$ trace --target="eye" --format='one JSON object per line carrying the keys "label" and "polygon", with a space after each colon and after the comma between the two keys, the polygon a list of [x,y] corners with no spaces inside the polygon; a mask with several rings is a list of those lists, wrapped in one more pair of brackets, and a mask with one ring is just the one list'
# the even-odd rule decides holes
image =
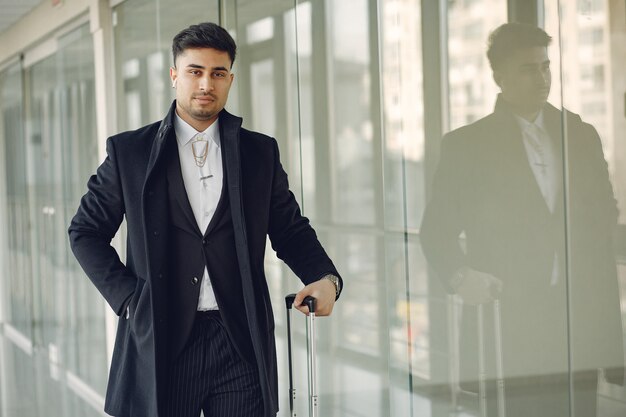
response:
{"label": "eye", "polygon": [[202,73],[200,72],[202,71],[198,70],[193,69],[195,70],[190,70],[189,73],[193,75],[199,75]]}
{"label": "eye", "polygon": [[214,72],[213,75],[214,77],[219,78],[223,78],[227,75],[225,73],[221,72]]}

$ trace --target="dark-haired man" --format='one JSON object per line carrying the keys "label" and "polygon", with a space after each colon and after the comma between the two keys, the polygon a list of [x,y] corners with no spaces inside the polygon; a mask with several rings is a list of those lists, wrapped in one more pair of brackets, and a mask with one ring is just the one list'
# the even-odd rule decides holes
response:
{"label": "dark-haired man", "polygon": [[[623,373],[622,333],[612,236],[617,220],[617,210],[599,137],[595,129],[571,112],[560,110],[547,103],[551,82],[550,63],[547,52],[551,37],[539,27],[511,22],[499,27],[491,35],[487,52],[495,81],[501,89],[493,114],[449,133],[442,139],[441,158],[434,178],[431,198],[424,214],[421,231],[424,254],[449,291],[460,295],[464,302],[461,351],[462,381],[477,381],[480,345],[477,335],[482,324],[486,336],[482,354],[486,360],[485,377],[489,403],[489,415],[496,415],[497,372],[496,359],[502,355],[506,416],[570,416],[570,405],[577,416],[594,416],[596,412],[596,390],[598,369],[603,369],[613,382],[621,382]],[[485,303],[498,297],[501,307],[502,351],[496,352],[494,319],[484,307],[484,322],[479,324],[473,305]]]}
{"label": "dark-haired man", "polygon": [[[169,73],[177,96],[167,116],[160,122],[111,137],[107,142],[107,158],[88,182],[88,189],[69,228],[72,249],[84,270],[120,318],[106,396],[105,411],[118,417],[198,417],[202,409],[205,417],[268,417],[277,414],[277,380],[273,314],[263,268],[264,251],[268,234],[277,255],[284,260],[306,285],[298,294],[294,304],[303,311],[302,301],[306,295],[317,297],[317,315],[329,315],[343,285],[338,272],[320,244],[307,219],[302,216],[281,165],[275,139],[241,128],[242,119],[223,110],[235,75],[231,72],[237,45],[225,29],[208,22],[183,29],[173,40],[173,66]],[[128,228],[127,261],[123,264],[110,243],[125,216]]]}

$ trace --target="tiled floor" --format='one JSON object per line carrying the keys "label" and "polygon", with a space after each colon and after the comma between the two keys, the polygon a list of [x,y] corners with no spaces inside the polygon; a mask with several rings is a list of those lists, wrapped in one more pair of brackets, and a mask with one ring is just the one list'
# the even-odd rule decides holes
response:
{"label": "tiled floor", "polygon": [[[92,398],[90,402],[79,393],[66,370],[50,366],[50,355],[47,349],[34,348],[30,355],[7,337],[0,325],[0,417],[103,417],[102,404]],[[326,369],[323,364],[329,362],[322,353],[320,357],[319,416],[327,417],[473,417],[477,414],[461,408],[453,411],[448,394],[424,396],[409,393],[403,383],[390,384],[388,375],[366,370],[349,363],[343,363],[333,369]],[[626,413],[625,388],[600,382],[599,386],[598,417],[623,417]],[[306,365],[306,349],[300,340],[295,342],[296,382],[297,391],[296,414],[300,416],[308,416]],[[289,417],[287,394],[286,358],[283,340],[279,337],[277,341],[278,351],[281,410],[277,417]]]}
{"label": "tiled floor", "polygon": [[36,349],[30,355],[18,347],[0,331],[0,417],[99,417],[107,415],[85,401],[75,392],[67,386],[67,374],[64,370],[51,367],[48,358],[48,352]]}

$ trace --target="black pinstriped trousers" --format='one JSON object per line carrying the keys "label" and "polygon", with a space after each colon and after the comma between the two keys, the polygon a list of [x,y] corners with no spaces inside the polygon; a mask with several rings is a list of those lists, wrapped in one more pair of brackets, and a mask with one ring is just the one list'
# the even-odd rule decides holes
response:
{"label": "black pinstriped trousers", "polygon": [[199,417],[201,409],[206,417],[263,417],[263,403],[256,366],[250,364],[241,359],[229,338],[218,311],[198,313],[188,342],[184,350],[174,362],[170,371],[168,392],[167,417]]}

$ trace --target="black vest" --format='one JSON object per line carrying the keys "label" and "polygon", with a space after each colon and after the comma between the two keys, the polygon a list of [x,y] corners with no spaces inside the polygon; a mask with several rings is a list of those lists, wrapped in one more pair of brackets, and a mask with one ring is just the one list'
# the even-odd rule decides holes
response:
{"label": "black vest", "polygon": [[226,172],[224,168],[224,181],[220,199],[212,219],[206,231],[201,232],[196,222],[184,185],[175,137],[170,137],[167,153],[167,177],[169,206],[168,261],[169,305],[168,324],[168,350],[171,359],[177,357],[183,349],[190,335],[196,313],[203,273],[206,264],[222,318],[231,340],[242,358],[250,363],[254,363],[254,354],[243,302],[241,279],[235,247],[234,233],[226,183]]}

